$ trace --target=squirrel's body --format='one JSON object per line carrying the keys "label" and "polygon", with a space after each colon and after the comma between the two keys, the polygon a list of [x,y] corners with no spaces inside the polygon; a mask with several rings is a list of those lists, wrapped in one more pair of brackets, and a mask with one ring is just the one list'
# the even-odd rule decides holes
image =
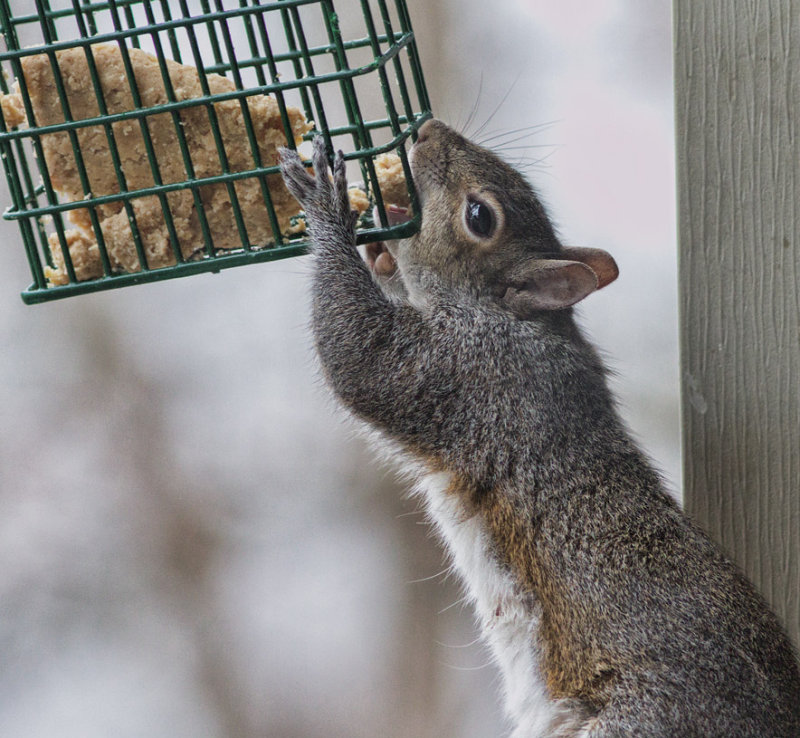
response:
{"label": "squirrel's body", "polygon": [[[332,389],[355,416],[380,433],[415,471],[428,508],[473,599],[483,632],[503,673],[508,711],[515,725],[514,738],[554,737],[607,738],[620,736],[796,738],[800,735],[800,677],[794,653],[775,616],[743,576],[679,510],[617,416],[600,358],[575,325],[569,306],[616,276],[614,262],[602,252],[562,248],[532,191],[511,168],[435,120],[424,127],[412,152],[412,167],[423,204],[422,233],[394,248],[402,285],[391,299],[357,253],[346,199],[343,163],[337,163],[332,184],[324,173],[312,179],[294,157],[284,157],[286,181],[306,209],[315,243],[314,332],[323,370]],[[324,171],[324,150],[317,146],[315,168]]]}

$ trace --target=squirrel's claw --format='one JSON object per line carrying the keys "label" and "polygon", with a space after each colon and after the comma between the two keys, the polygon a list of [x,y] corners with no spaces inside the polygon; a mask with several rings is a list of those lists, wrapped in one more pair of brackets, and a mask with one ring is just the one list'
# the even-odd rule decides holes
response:
{"label": "squirrel's claw", "polygon": [[319,135],[313,139],[313,149],[312,162],[314,170],[314,175],[308,171],[297,151],[283,147],[278,150],[282,175],[289,191],[305,209],[309,200],[317,200],[321,202],[330,191],[331,186],[328,175],[329,167],[324,139]]}
{"label": "squirrel's claw", "polygon": [[294,150],[286,148],[279,148],[279,155],[281,172],[287,188],[292,195],[304,208],[307,200],[315,187],[315,180],[304,166],[298,153]]}
{"label": "squirrel's claw", "polygon": [[317,135],[313,140],[313,152],[312,159],[316,177],[316,183],[321,192],[328,192],[330,189],[330,182],[328,174],[329,170],[329,162],[325,140],[322,135]]}
{"label": "squirrel's claw", "polygon": [[334,196],[338,202],[338,209],[352,218],[353,222],[358,219],[358,214],[351,209],[348,193],[348,186],[346,174],[346,165],[343,153],[340,149],[336,154],[333,167],[333,184]]}
{"label": "squirrel's claw", "polygon": [[316,182],[320,194],[333,201],[333,205],[338,207],[339,212],[350,213],[349,199],[347,193],[346,164],[342,150],[337,150],[331,169],[333,177],[329,177],[329,162],[325,140],[323,136],[319,135],[314,138],[313,164],[317,178]]}
{"label": "squirrel's claw", "polygon": [[346,173],[346,165],[343,153],[339,150],[335,156],[331,174],[325,139],[322,135],[317,135],[313,140],[313,148],[312,161],[314,173],[309,172],[296,151],[286,148],[278,149],[281,172],[287,188],[303,209],[312,228],[316,225],[325,224],[343,227],[349,232],[353,231],[358,217],[357,213],[351,210],[348,193]]}

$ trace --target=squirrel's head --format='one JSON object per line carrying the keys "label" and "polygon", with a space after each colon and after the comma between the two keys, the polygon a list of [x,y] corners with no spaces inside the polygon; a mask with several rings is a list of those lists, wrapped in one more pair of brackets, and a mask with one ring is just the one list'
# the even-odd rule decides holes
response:
{"label": "squirrel's head", "polygon": [[612,257],[600,250],[563,248],[542,205],[530,185],[523,176],[492,152],[471,142],[439,120],[430,120],[420,128],[418,138],[410,153],[411,169],[418,192],[422,211],[421,229],[414,237],[388,245],[411,303],[424,303],[434,292],[469,295],[479,300],[491,300],[524,320],[540,311],[567,308],[617,277],[617,268]]}

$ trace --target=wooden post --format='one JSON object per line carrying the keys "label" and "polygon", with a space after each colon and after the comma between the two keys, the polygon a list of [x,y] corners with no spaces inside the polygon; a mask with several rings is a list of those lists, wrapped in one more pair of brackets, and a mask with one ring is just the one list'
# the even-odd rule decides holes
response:
{"label": "wooden post", "polygon": [[800,216],[800,4],[794,0],[675,0],[676,103],[679,209],[683,440],[686,509],[725,547],[776,609],[796,643],[800,643]]}

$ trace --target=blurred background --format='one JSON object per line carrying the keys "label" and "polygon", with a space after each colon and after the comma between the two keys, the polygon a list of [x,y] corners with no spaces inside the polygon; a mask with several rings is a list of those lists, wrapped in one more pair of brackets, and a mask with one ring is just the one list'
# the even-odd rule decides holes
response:
{"label": "blurred background", "polygon": [[[246,738],[387,737],[473,738],[506,734],[495,671],[438,545],[413,499],[355,435],[319,380],[307,330],[309,263],[303,258],[25,307],[18,294],[30,280],[17,226],[2,221],[3,265],[0,271],[0,553],[0,736],[77,738],[140,736]],[[548,205],[566,243],[604,248],[618,258],[619,281],[581,305],[581,320],[609,360],[623,415],[679,494],[677,321],[670,2],[657,0],[413,0],[409,2],[434,110],[446,122],[488,135],[505,134],[503,155],[525,169]],[[359,9],[353,0],[340,0],[336,7],[344,23]]]}

